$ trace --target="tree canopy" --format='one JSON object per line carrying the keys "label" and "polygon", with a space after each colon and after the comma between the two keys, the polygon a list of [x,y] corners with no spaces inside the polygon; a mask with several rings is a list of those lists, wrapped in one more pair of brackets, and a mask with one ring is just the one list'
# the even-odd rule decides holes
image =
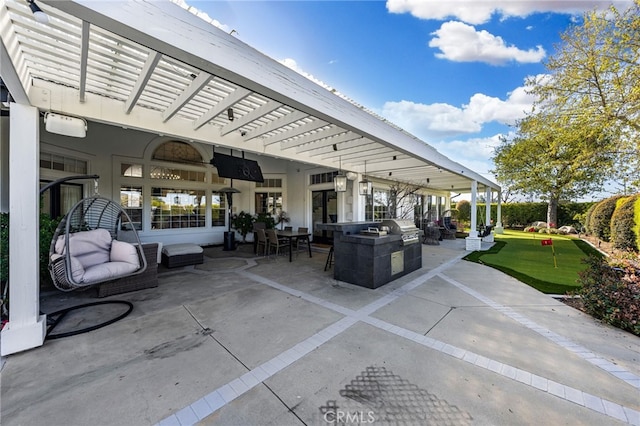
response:
{"label": "tree canopy", "polygon": [[600,188],[605,179],[617,179],[624,181],[626,189],[631,190],[640,183],[640,0],[635,0],[633,6],[624,11],[587,12],[580,23],[570,27],[562,36],[562,41],[546,64],[549,74],[529,79],[527,88],[538,97],[532,112],[517,124],[515,135],[504,139],[494,152],[495,173],[498,180],[525,194],[538,196],[549,201],[548,222],[555,223],[554,205],[561,199],[578,197]]}

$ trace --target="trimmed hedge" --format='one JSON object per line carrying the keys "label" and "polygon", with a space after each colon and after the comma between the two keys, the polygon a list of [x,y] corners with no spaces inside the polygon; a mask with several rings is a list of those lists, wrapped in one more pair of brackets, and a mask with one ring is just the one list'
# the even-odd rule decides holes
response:
{"label": "trimmed hedge", "polygon": [[640,194],[620,200],[624,200],[615,210],[611,218],[610,227],[610,238],[615,248],[623,250],[631,250],[636,251],[640,249],[638,230],[640,226]]}
{"label": "trimmed hedge", "polygon": [[622,196],[614,196],[599,202],[593,211],[591,216],[590,225],[588,231],[596,237],[604,241],[609,242],[611,233],[611,219],[616,208],[624,197]]}
{"label": "trimmed hedge", "polygon": [[[522,228],[536,221],[546,221],[547,217],[547,203],[539,202],[527,202],[525,203],[509,203],[501,204],[502,221],[504,228]],[[577,217],[585,214],[586,211],[596,204],[591,202],[579,203],[570,202],[568,203],[561,203],[558,207],[558,227],[565,225],[573,226],[579,230],[583,228],[583,225]],[[477,203],[477,210],[478,220],[485,217],[486,208],[484,203]],[[491,217],[495,220],[497,216],[497,203],[491,203]],[[463,204],[462,209],[467,208]]]}
{"label": "trimmed hedge", "polygon": [[599,203],[593,203],[587,210],[585,214],[584,225],[585,229],[587,233],[592,234],[592,221],[593,213],[596,208],[598,204]]}

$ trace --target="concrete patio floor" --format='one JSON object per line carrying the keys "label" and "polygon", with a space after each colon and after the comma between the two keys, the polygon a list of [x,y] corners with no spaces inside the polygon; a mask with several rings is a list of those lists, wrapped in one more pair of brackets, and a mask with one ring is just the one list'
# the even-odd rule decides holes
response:
{"label": "concrete patio floor", "polygon": [[[131,301],[136,307],[126,319],[89,333],[45,342],[42,347],[6,357],[1,374],[1,425],[322,425],[331,424],[458,425],[565,424],[602,425],[631,423],[640,426],[640,338],[597,322],[596,320],[491,268],[461,260],[464,255],[464,240],[445,240],[438,246],[423,246],[423,268],[373,291],[334,280],[332,271],[323,272],[327,253],[314,252],[312,259],[302,252],[290,264],[287,258],[270,259],[254,257],[248,244],[228,253],[217,247],[205,249],[205,264],[168,270],[161,268],[158,288],[118,295],[107,299]],[[41,308],[43,313],[94,300],[95,292],[43,293]],[[68,326],[80,325],[103,308],[69,317]]]}

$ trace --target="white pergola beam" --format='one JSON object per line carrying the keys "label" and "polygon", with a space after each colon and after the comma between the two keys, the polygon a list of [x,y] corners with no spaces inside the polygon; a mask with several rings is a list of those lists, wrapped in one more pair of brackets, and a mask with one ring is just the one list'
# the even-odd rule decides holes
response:
{"label": "white pergola beam", "polygon": [[193,129],[197,130],[219,115],[226,111],[236,103],[252,94],[250,91],[242,88],[238,88],[210,109],[193,123]]}
{"label": "white pergola beam", "polygon": [[310,141],[296,148],[296,153],[300,154],[300,153],[323,149],[323,148],[327,147],[331,148],[327,152],[333,151],[333,145],[339,145],[356,139],[363,140],[362,136],[352,132],[336,127],[334,129],[309,136],[308,138]]}
{"label": "white pergola beam", "polygon": [[275,101],[269,101],[241,117],[237,117],[227,125],[223,126],[220,131],[220,135],[223,136],[241,128],[241,127],[261,118],[273,112],[284,105]]}
{"label": "white pergola beam", "polygon": [[299,111],[294,111],[255,129],[249,132],[248,133],[245,138],[246,140],[262,136],[263,135],[289,125],[297,121],[302,120],[307,117],[309,117],[308,115]]}
{"label": "white pergola beam", "polygon": [[[284,132],[282,132],[276,135],[264,138],[262,143],[266,146],[279,142],[286,141],[281,144],[281,149],[287,149],[298,145],[287,145],[288,143],[292,143],[295,141],[287,141],[291,139],[303,134],[330,125],[325,121],[316,119],[314,120],[303,124],[291,130]],[[298,140],[304,138],[295,139],[296,143]]]}
{"label": "white pergola beam", "polygon": [[0,41],[0,75],[5,85],[8,89],[14,101],[21,104],[29,104],[29,98],[16,69],[14,68],[13,63],[5,45],[4,39]]}
{"label": "white pergola beam", "polygon": [[142,94],[146,85],[151,77],[154,70],[163,55],[155,51],[150,51],[150,52],[138,78],[133,88],[129,97],[125,103],[125,113],[129,114]]}
{"label": "white pergola beam", "polygon": [[203,72],[198,75],[192,82],[188,88],[180,94],[168,108],[163,112],[162,117],[163,122],[165,122],[172,118],[175,114],[205,87],[211,80],[214,76]]}
{"label": "white pergola beam", "polygon": [[85,96],[87,77],[88,54],[89,48],[90,24],[84,21],[82,23],[81,47],[80,60],[80,65],[79,94],[79,98],[80,102],[85,102]]}

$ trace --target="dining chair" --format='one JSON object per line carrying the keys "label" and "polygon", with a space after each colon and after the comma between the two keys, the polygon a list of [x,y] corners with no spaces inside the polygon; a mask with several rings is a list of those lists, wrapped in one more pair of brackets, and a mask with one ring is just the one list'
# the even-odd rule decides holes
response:
{"label": "dining chair", "polygon": [[262,255],[264,256],[268,255],[267,254],[268,245],[267,236],[265,232],[265,229],[256,229],[257,239],[257,252],[260,253],[260,249],[262,245]]}
{"label": "dining chair", "polygon": [[[305,247],[309,244],[310,244],[309,236],[307,235],[305,236],[300,236],[296,238],[296,252],[302,247],[300,246]],[[298,233],[308,233],[308,228],[306,227],[298,227]]]}
{"label": "dining chair", "polygon": [[276,256],[280,254],[280,248],[289,246],[289,242],[279,239],[275,230],[273,229],[267,229],[266,232],[268,243],[268,251],[269,257],[272,249],[275,249]]}
{"label": "dining chair", "polygon": [[293,229],[293,227],[291,226],[285,226],[284,229],[286,231],[292,231]]}

